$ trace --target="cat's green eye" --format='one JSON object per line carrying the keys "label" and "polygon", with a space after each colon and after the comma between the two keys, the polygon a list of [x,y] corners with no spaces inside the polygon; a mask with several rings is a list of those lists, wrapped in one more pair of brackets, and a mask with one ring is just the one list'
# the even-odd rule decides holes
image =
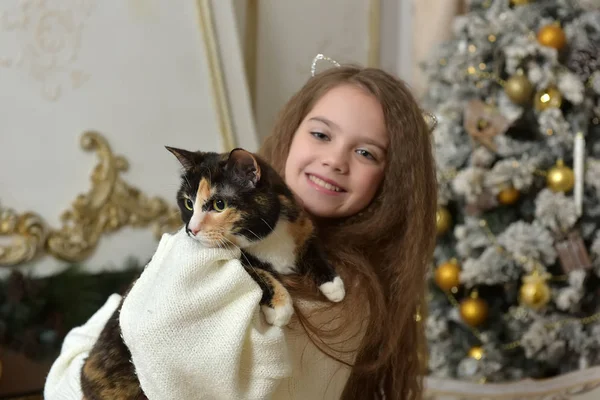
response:
{"label": "cat's green eye", "polygon": [[194,205],[191,199],[187,198],[186,198],[184,202],[185,206],[188,210],[193,211],[193,205]]}
{"label": "cat's green eye", "polygon": [[227,202],[225,200],[219,199],[217,199],[213,201],[213,209],[218,212],[222,212],[227,206]]}

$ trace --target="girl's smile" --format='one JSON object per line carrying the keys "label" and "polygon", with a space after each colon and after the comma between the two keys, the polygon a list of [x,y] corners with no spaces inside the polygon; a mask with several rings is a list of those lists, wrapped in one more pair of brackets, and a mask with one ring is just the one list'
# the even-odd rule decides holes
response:
{"label": "girl's smile", "polygon": [[341,195],[346,192],[337,182],[322,177],[315,174],[311,174],[307,173],[306,176],[309,182],[317,191],[330,195]]}

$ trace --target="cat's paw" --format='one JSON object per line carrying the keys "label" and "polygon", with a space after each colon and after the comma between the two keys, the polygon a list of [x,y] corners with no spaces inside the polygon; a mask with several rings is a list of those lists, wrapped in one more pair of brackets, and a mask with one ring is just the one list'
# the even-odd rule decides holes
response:
{"label": "cat's paw", "polygon": [[318,287],[324,295],[332,302],[339,302],[343,300],[345,296],[345,289],[344,284],[342,280],[339,276],[336,276],[333,281],[324,283]]}
{"label": "cat's paw", "polygon": [[261,307],[264,314],[267,322],[272,325],[281,327],[285,326],[289,323],[294,312],[293,306],[291,301],[286,301],[281,304],[274,307],[263,305]]}

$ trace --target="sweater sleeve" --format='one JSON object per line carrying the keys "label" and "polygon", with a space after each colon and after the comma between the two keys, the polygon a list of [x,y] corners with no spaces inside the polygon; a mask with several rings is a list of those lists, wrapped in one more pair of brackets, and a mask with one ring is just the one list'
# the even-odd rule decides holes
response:
{"label": "sweater sleeve", "polygon": [[201,398],[220,399],[270,399],[281,381],[292,374],[284,330],[266,323],[260,311],[259,301],[262,295],[261,289],[246,272],[239,261],[240,250],[211,249],[205,248],[181,231],[174,235],[164,235],[152,259],[125,299],[120,316],[123,339],[130,350],[142,388],[150,400],[174,399],[184,400]]}
{"label": "sweater sleeve", "polygon": [[117,294],[113,294],[108,299],[104,305],[83,325],[72,329],[66,336],[63,342],[60,354],[54,362],[46,378],[44,389],[44,399],[49,400],[78,400],[83,397],[80,385],[80,373],[83,362],[89,353],[100,334],[103,328],[121,301],[121,296]]}

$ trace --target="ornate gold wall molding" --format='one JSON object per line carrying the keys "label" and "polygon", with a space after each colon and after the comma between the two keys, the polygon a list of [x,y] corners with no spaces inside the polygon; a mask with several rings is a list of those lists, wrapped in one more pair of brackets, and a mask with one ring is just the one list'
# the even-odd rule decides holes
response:
{"label": "ornate gold wall molding", "polygon": [[158,197],[148,197],[138,189],[129,185],[121,179],[120,174],[128,169],[128,163],[125,157],[114,155],[106,139],[100,133],[89,131],[82,134],[81,145],[84,150],[96,152],[99,162],[93,170],[91,176],[91,188],[89,192],[77,196],[72,205],[61,217],[62,226],[57,229],[50,229],[37,214],[30,212],[19,215],[13,210],[0,208],[0,235],[13,237],[11,243],[0,247],[0,266],[21,264],[41,255],[43,250],[61,260],[71,262],[81,262],[93,253],[103,235],[114,232],[126,226],[142,228],[152,227],[157,239],[165,232],[173,231],[181,225],[178,209],[169,205],[166,201]]}
{"label": "ornate gold wall molding", "polygon": [[7,246],[0,246],[0,265],[15,265],[27,260],[32,259],[43,247],[47,234],[47,229],[41,218],[37,214],[29,212],[19,215],[15,210],[4,208],[0,205],[0,236],[11,236],[13,239],[11,244]]}
{"label": "ornate gold wall molding", "polygon": [[[90,191],[77,197],[70,208],[61,217],[61,227],[54,229],[46,224],[40,216],[33,212],[22,212],[0,206],[0,266],[18,265],[31,260],[45,253],[70,262],[77,262],[86,259],[94,250],[104,234],[116,231],[125,226],[140,227],[153,227],[157,236],[180,225],[178,209],[169,207],[165,201],[159,198],[149,198],[134,187],[127,185],[118,175],[129,167],[124,157],[114,155],[105,139],[97,132],[86,132],[82,138],[82,148],[96,152],[100,160],[92,174]],[[199,25],[209,69],[210,79],[222,143],[223,151],[227,151],[237,146],[224,75],[221,66],[222,62],[215,30],[215,23],[210,0],[197,0]],[[83,76],[74,70],[72,77],[74,86],[81,84]],[[88,16],[93,0],[81,7],[82,16]],[[6,28],[0,21],[0,29]],[[8,67],[3,64],[0,59],[0,67]],[[22,14],[20,8],[18,15]]]}

